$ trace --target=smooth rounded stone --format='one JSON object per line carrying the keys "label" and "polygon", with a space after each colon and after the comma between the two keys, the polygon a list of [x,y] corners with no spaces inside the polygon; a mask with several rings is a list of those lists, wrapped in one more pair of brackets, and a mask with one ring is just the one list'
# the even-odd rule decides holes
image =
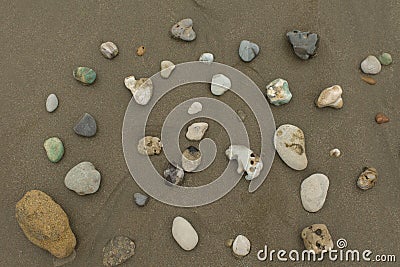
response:
{"label": "smooth rounded stone", "polygon": [[329,180],[327,176],[323,174],[317,173],[310,176],[303,181],[301,185],[301,192],[300,192],[302,204],[305,210],[309,212],[316,212],[320,210],[323,206],[326,199],[327,194],[329,186]]}
{"label": "smooth rounded stone", "polygon": [[249,254],[251,246],[250,242],[248,238],[242,235],[238,235],[233,242],[232,246],[232,250],[235,256],[242,257],[243,257]]}
{"label": "smooth rounded stone", "polygon": [[78,68],[74,69],[73,74],[74,78],[79,81],[83,84],[85,85],[89,85],[93,83],[95,81],[96,77],[96,73],[93,69],[86,67],[76,67]]}
{"label": "smooth rounded stone", "polygon": [[195,147],[193,146],[189,146],[182,154],[182,166],[183,170],[187,172],[191,172],[193,171],[200,165],[201,161],[201,154],[199,150]]}
{"label": "smooth rounded stone", "polygon": [[177,185],[182,185],[184,180],[184,170],[178,165],[169,163],[168,167],[165,171],[164,169],[164,178],[171,183]]}
{"label": "smooth rounded stone", "polygon": [[361,66],[361,70],[366,74],[378,74],[381,70],[381,64],[378,59],[374,56],[371,55],[362,61]]}
{"label": "smooth rounded stone", "polygon": [[237,160],[238,164],[237,170],[238,174],[246,173],[245,180],[251,180],[257,177],[260,173],[263,167],[263,163],[260,157],[255,154],[252,150],[242,145],[231,145],[225,152],[225,154],[229,160]]}
{"label": "smooth rounded stone", "polygon": [[296,126],[288,124],[284,124],[279,127],[276,131],[274,137],[274,145],[281,159],[291,168],[295,170],[303,170],[307,167],[308,161],[306,156],[305,147],[305,138],[304,134],[302,130]]}
{"label": "smooth rounded stone", "polygon": [[291,44],[294,52],[300,59],[305,60],[309,59],[311,56],[315,55],[316,52],[318,39],[318,35],[314,33],[307,32],[303,32],[296,30],[293,31],[289,32],[286,35],[286,36]]}
{"label": "smooth rounded stone", "polygon": [[150,100],[153,94],[153,84],[150,78],[142,78],[138,80],[136,80],[134,76],[130,76],[125,78],[124,82],[126,87],[130,90],[136,102],[141,105],[146,105]]}
{"label": "smooth rounded stone", "polygon": [[214,55],[211,53],[204,53],[200,56],[199,61],[204,62],[209,62],[209,63],[214,61]]}
{"label": "smooth rounded stone", "polygon": [[56,203],[52,198],[42,191],[36,190],[31,190],[24,195],[22,199],[17,202],[15,210],[16,219],[20,227],[23,231],[26,237],[34,244],[48,251],[54,256],[58,258],[65,258],[72,254],[76,245],[76,238],[70,227],[69,220],[67,215],[59,204]]}
{"label": "smooth rounded stone", "polygon": [[174,218],[172,226],[172,233],[173,237],[182,249],[189,251],[195,248],[198,242],[198,235],[196,231],[193,227],[187,220],[182,217],[179,217],[179,216]]}
{"label": "smooth rounded stone", "polygon": [[118,50],[117,46],[112,42],[106,42],[101,44],[100,49],[101,54],[106,58],[111,59],[117,56],[119,51]]}
{"label": "smooth rounded stone", "polygon": [[382,53],[382,54],[378,56],[378,58],[381,64],[386,66],[391,64],[392,62],[392,58],[390,54],[388,53]]}
{"label": "smooth rounded stone", "polygon": [[188,115],[189,114],[191,115],[196,114],[202,111],[202,104],[199,102],[195,102],[189,107],[188,111]]}
{"label": "smooth rounded stone", "polygon": [[199,123],[194,123],[189,126],[187,130],[186,137],[188,139],[194,141],[200,141],[203,137],[208,128],[208,123],[202,122],[197,122]]}
{"label": "smooth rounded stone", "polygon": [[166,60],[161,62],[161,70],[160,74],[162,78],[166,79],[169,78],[169,77],[174,69],[175,69],[175,64],[170,61],[169,61]]}
{"label": "smooth rounded stone", "polygon": [[46,152],[48,158],[51,162],[55,163],[60,161],[64,154],[64,147],[62,141],[57,137],[51,137],[44,142],[44,148]]}
{"label": "smooth rounded stone", "polygon": [[267,96],[271,104],[273,104],[277,106],[288,103],[291,99],[292,95],[289,89],[288,83],[286,80],[279,78],[280,79],[276,79],[266,86],[267,92]]}
{"label": "smooth rounded stone", "polygon": [[129,238],[125,236],[116,236],[107,242],[106,246],[103,249],[103,266],[116,266],[121,264],[125,262],[135,254],[135,243]]}
{"label": "smooth rounded stone", "polygon": [[375,186],[378,176],[378,174],[375,168],[368,168],[368,167],[364,169],[364,170],[360,175],[357,181],[357,186],[361,189],[366,190],[370,189]]}
{"label": "smooth rounded stone", "polygon": [[64,180],[64,183],[67,188],[74,191],[79,195],[84,195],[96,193],[99,188],[101,180],[101,174],[96,170],[94,165],[90,162],[81,162],[69,170]]}
{"label": "smooth rounded stone", "polygon": [[239,47],[239,55],[241,59],[245,62],[249,62],[253,60],[259,53],[260,50],[258,45],[247,40],[242,40]]}
{"label": "smooth rounded stone", "polygon": [[228,90],[231,88],[231,82],[229,78],[222,74],[217,74],[212,77],[211,88],[211,93],[218,96],[223,94]]}
{"label": "smooth rounded stone", "polygon": [[332,107],[338,109],[342,108],[343,106],[343,100],[341,96],[343,91],[342,90],[341,86],[337,85],[334,85],[334,86],[324,89],[320,94],[316,102],[316,106],[320,108],[327,107]]}
{"label": "smooth rounded stone", "polygon": [[145,206],[149,200],[149,197],[148,196],[138,192],[139,193],[134,193],[134,200],[136,204],[137,205],[141,207]]}
{"label": "smooth rounded stone", "polygon": [[193,29],[193,23],[192,19],[188,18],[186,18],[173,25],[171,29],[171,34],[172,32],[173,37],[178,38],[185,41],[192,41],[196,38],[196,34],[194,30]]}
{"label": "smooth rounded stone", "polygon": [[331,235],[330,234],[325,224],[314,224],[302,230],[301,236],[303,240],[306,250],[311,250],[315,252],[316,254],[320,254],[323,250],[329,251],[327,250],[332,250],[334,246]]}
{"label": "smooth rounded stone", "polygon": [[95,120],[93,116],[87,113],[85,113],[81,118],[77,124],[73,128],[75,133],[81,136],[87,137],[91,137],[95,135],[97,131],[97,125]]}
{"label": "smooth rounded stone", "polygon": [[337,158],[341,156],[341,151],[339,149],[335,148],[330,151],[330,155],[331,157],[335,157]]}
{"label": "smooth rounded stone", "polygon": [[362,76],[361,79],[367,83],[371,85],[375,85],[376,84],[376,80],[370,77]]}
{"label": "smooth rounded stone", "polygon": [[54,112],[57,108],[59,103],[58,100],[57,96],[54,94],[50,94],[47,99],[46,102],[46,109],[49,113]]}
{"label": "smooth rounded stone", "polygon": [[377,113],[375,117],[375,121],[379,124],[382,124],[390,121],[389,116],[388,118],[385,114],[381,113]]}
{"label": "smooth rounded stone", "polygon": [[143,56],[146,51],[146,48],[144,46],[140,46],[138,47],[136,52],[138,56]]}
{"label": "smooth rounded stone", "polygon": [[149,156],[156,155],[160,154],[163,146],[160,139],[157,137],[147,136],[139,140],[138,145],[138,152],[143,155],[147,155]]}

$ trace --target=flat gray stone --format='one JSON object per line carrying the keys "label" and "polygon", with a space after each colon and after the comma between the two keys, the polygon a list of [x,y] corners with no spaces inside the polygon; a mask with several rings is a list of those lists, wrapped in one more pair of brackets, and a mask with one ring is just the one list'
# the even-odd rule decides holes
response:
{"label": "flat gray stone", "polygon": [[56,110],[58,106],[59,102],[57,96],[54,94],[50,94],[47,99],[46,104],[46,110],[51,113],[52,112]]}
{"label": "flat gray stone", "polygon": [[87,137],[91,137],[95,135],[97,131],[97,125],[95,120],[94,117],[87,113],[85,113],[81,118],[74,128],[75,133],[81,136]]}
{"label": "flat gray stone", "polygon": [[304,32],[296,30],[289,32],[286,35],[293,48],[294,53],[300,58],[304,60],[308,59],[315,54],[317,48],[318,36],[317,34],[308,32]]}
{"label": "flat gray stone", "polygon": [[361,69],[364,73],[369,74],[378,74],[381,70],[381,64],[379,60],[374,56],[371,55],[362,61],[361,65]]}
{"label": "flat gray stone", "polygon": [[64,181],[65,186],[69,189],[75,191],[79,195],[83,195],[96,193],[99,188],[101,180],[101,174],[96,170],[94,165],[90,162],[81,162],[71,169],[67,174]]}
{"label": "flat gray stone", "polygon": [[317,173],[310,176],[303,181],[301,185],[301,199],[304,209],[310,212],[316,212],[320,210],[323,206],[326,199],[327,194],[329,186],[329,180],[327,176],[323,174]]}
{"label": "flat gray stone", "polygon": [[146,205],[149,199],[149,197],[141,193],[134,193],[134,200],[135,202],[138,206],[142,207]]}
{"label": "flat gray stone", "polygon": [[251,61],[258,55],[259,51],[260,50],[258,45],[247,40],[242,40],[239,47],[239,55],[242,60],[246,62],[250,62]]}

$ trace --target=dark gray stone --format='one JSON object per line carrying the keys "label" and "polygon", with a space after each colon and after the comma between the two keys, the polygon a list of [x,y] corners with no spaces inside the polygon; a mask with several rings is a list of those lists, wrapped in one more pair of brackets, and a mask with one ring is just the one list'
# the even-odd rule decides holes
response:
{"label": "dark gray stone", "polygon": [[90,114],[86,113],[85,113],[77,124],[75,125],[74,130],[76,134],[87,137],[90,137],[95,135],[97,131],[97,125],[95,119]]}
{"label": "dark gray stone", "polygon": [[141,193],[134,193],[134,200],[135,202],[138,206],[142,207],[146,205],[149,199],[149,197]]}
{"label": "dark gray stone", "polygon": [[303,32],[296,30],[289,32],[286,35],[293,48],[295,54],[300,58],[304,60],[308,59],[315,54],[317,48],[318,36],[317,34],[308,32]]}
{"label": "dark gray stone", "polygon": [[182,185],[184,180],[184,170],[180,167],[177,164],[176,166],[173,164],[169,164],[168,168],[164,171],[164,178],[169,182],[176,185]]}

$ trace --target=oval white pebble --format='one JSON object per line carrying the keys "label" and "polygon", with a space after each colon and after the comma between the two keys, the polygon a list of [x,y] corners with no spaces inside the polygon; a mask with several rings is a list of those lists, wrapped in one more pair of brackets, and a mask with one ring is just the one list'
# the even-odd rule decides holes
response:
{"label": "oval white pebble", "polygon": [[202,111],[202,104],[199,102],[195,102],[189,107],[188,111],[189,112],[187,113],[191,115],[196,114]]}
{"label": "oval white pebble", "polygon": [[51,113],[52,112],[56,110],[58,106],[58,99],[56,95],[54,94],[50,94],[47,99],[46,104],[46,110]]}
{"label": "oval white pebble", "polygon": [[172,234],[175,240],[184,250],[189,251],[195,248],[198,242],[198,235],[194,228],[193,227],[187,220],[182,217],[177,216],[173,221],[172,230]]}
{"label": "oval white pebble", "polygon": [[305,210],[309,212],[316,212],[320,210],[323,206],[326,199],[327,194],[329,186],[329,179],[325,174],[317,173],[310,176],[303,181],[301,185],[301,198],[302,204]]}
{"label": "oval white pebble", "polygon": [[246,237],[242,235],[238,235],[234,241],[232,247],[233,253],[237,256],[243,257],[249,254],[251,245],[250,246],[250,242],[247,237]]}

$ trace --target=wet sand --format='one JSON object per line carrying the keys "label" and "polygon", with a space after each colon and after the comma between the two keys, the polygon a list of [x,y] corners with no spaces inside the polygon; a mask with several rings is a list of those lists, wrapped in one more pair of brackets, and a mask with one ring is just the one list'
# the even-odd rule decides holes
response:
{"label": "wet sand", "polygon": [[[56,1],[18,1],[4,2],[0,11],[1,42],[3,47],[1,66],[1,163],[0,176],[2,180],[1,250],[1,266],[52,266],[52,256],[29,242],[19,227],[14,216],[15,204],[27,190],[40,189],[53,197],[65,210],[78,241],[76,260],[67,266],[102,266],[102,247],[115,235],[127,235],[137,243],[136,253],[124,266],[266,266],[267,262],[259,262],[256,255],[266,242],[271,249],[302,250],[301,229],[315,223],[326,223],[334,240],[345,238],[352,249],[369,249],[376,253],[400,255],[399,169],[400,99],[398,67],[400,36],[400,6],[397,1],[208,1],[187,1]],[[125,76],[148,77],[159,71],[160,61],[166,59],[178,63],[196,60],[204,52],[213,52],[217,61],[234,67],[245,73],[263,90],[268,83],[278,77],[287,79],[294,97],[289,104],[281,107],[271,107],[277,126],[287,123],[294,124],[304,130],[309,165],[305,171],[295,171],[286,166],[277,155],[266,181],[253,195],[247,192],[248,183],[243,180],[226,196],[213,204],[197,208],[175,208],[152,199],[144,209],[134,205],[132,194],[140,190],[128,171],[122,151],[121,132],[124,113],[131,95],[122,82]],[[63,181],[67,171],[81,161],[91,161],[103,175],[99,192],[88,196],[79,196],[65,187]],[[322,210],[315,214],[309,214],[302,208],[299,191],[301,180],[316,172],[322,172],[331,179],[327,200]],[[320,40],[316,57],[305,62],[295,57],[285,37],[286,32],[293,29],[308,30],[319,34]],[[199,233],[199,246],[187,253],[178,247],[171,235],[172,219],[178,215],[187,218]],[[386,67],[376,76],[377,84],[372,87],[360,79],[359,62],[369,54],[377,55],[383,51],[391,53],[395,63]],[[344,108],[340,110],[317,109],[313,102],[321,90],[338,83],[343,87]],[[187,17],[193,18],[197,40],[187,43],[172,39],[168,31],[175,22]],[[97,136],[88,139],[77,136],[71,128],[85,111],[96,117],[98,125]],[[246,235],[252,243],[251,253],[243,259],[235,259],[224,245],[226,239],[233,238],[238,234]],[[42,147],[44,140],[55,135],[62,139],[66,148],[64,157],[57,165],[49,162]],[[377,186],[364,193],[354,185],[364,166],[376,167],[379,174]],[[71,70],[80,65],[94,67],[99,77],[92,86],[84,87],[73,79]],[[261,47],[260,55],[251,63],[242,63],[237,52],[241,39],[251,40]],[[100,56],[99,45],[105,41],[114,41],[118,46],[121,54],[111,61]],[[171,106],[189,98],[182,87],[166,97],[159,108]],[[207,134],[217,142],[219,154],[226,149],[226,141],[218,128],[211,125]],[[248,109],[242,106],[248,117],[245,123],[257,151],[257,126]],[[227,162],[221,158],[213,166],[196,177],[206,180],[216,175]],[[56,93],[61,103],[53,114],[46,113],[45,101],[49,93]],[[150,132],[159,130],[165,117],[161,112],[153,112]],[[384,112],[392,121],[381,126],[374,122],[376,112]],[[335,147],[341,149],[343,156],[337,159],[329,157],[329,150]],[[142,57],[135,56],[136,47],[146,45],[146,54]],[[282,266],[305,266],[307,263],[283,263]],[[235,103],[235,99],[229,95],[223,98],[228,103]],[[200,90],[199,95],[211,96],[208,90]],[[325,261],[324,266],[340,266]],[[205,89],[206,85],[194,85]]]}

